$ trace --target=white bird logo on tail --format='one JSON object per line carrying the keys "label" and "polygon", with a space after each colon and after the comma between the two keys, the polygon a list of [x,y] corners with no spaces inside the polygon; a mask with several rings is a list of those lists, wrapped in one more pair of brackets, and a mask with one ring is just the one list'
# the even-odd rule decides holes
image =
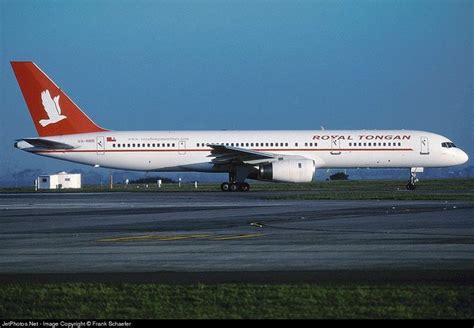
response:
{"label": "white bird logo on tail", "polygon": [[48,116],[48,119],[43,119],[38,122],[44,127],[50,124],[56,123],[68,117],[64,116],[66,115],[61,115],[61,109],[59,103],[59,95],[53,98],[51,96],[49,90],[44,90],[46,91],[41,92],[41,96],[42,102],[44,109]]}

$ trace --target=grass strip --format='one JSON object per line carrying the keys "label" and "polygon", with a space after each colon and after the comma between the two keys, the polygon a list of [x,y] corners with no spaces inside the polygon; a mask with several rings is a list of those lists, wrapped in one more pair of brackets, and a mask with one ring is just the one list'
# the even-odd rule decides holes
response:
{"label": "grass strip", "polygon": [[43,319],[56,318],[72,319],[87,318],[107,319],[111,318],[122,319],[158,318],[163,319],[220,319],[224,318],[281,319],[376,319],[380,318],[403,319],[474,319],[474,286],[426,285],[360,285],[320,286],[315,284],[295,285],[289,284],[269,285],[247,284],[206,284],[184,285],[138,284],[65,283],[53,284],[8,284],[0,285],[0,317],[14,319],[39,318]]}

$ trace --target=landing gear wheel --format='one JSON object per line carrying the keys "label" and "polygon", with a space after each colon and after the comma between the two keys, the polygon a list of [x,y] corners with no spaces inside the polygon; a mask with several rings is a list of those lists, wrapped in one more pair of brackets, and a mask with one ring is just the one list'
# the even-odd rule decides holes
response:
{"label": "landing gear wheel", "polygon": [[229,183],[225,182],[221,184],[221,190],[224,191],[229,191],[230,187]]}
{"label": "landing gear wheel", "polygon": [[245,183],[240,183],[239,186],[239,191],[241,191],[245,192],[249,191],[250,187],[250,185],[249,184],[244,182]]}
{"label": "landing gear wheel", "polygon": [[415,184],[411,182],[410,182],[406,185],[406,189],[409,190],[415,190],[416,188]]}
{"label": "landing gear wheel", "polygon": [[233,192],[237,191],[239,189],[239,185],[236,183],[231,183],[229,187],[229,190]]}

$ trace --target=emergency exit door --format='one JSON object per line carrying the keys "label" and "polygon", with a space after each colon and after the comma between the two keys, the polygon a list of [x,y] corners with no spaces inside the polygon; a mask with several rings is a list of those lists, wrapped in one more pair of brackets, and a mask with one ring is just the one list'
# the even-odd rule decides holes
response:
{"label": "emergency exit door", "polygon": [[341,154],[340,145],[340,140],[338,139],[332,138],[331,141],[331,151],[330,153],[334,155],[339,155]]}
{"label": "emergency exit door", "polygon": [[96,138],[96,147],[97,155],[102,155],[104,154],[105,146],[105,141],[103,136],[100,136]]}
{"label": "emergency exit door", "polygon": [[185,155],[186,153],[186,141],[182,140],[184,141],[179,141],[178,146],[179,150],[179,154],[181,155]]}
{"label": "emergency exit door", "polygon": [[421,137],[420,140],[421,143],[420,154],[425,155],[429,154],[429,139],[426,137]]}

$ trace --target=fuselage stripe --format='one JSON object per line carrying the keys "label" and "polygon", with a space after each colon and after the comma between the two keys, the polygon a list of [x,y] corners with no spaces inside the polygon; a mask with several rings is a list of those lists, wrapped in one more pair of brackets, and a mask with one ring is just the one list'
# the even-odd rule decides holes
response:
{"label": "fuselage stripe", "polygon": [[[210,148],[208,149],[126,149],[92,150],[72,150],[68,149],[62,150],[46,150],[30,151],[33,153],[115,153],[138,152],[210,152],[213,150]],[[315,151],[344,152],[361,151],[365,151],[369,152],[376,151],[413,151],[413,148],[387,149],[388,148],[380,149],[336,149],[338,148],[333,149],[329,148],[321,149],[258,149],[252,149],[242,148],[243,151],[247,150],[264,152],[268,152],[270,151],[275,152],[292,151],[290,152],[311,151]]]}

